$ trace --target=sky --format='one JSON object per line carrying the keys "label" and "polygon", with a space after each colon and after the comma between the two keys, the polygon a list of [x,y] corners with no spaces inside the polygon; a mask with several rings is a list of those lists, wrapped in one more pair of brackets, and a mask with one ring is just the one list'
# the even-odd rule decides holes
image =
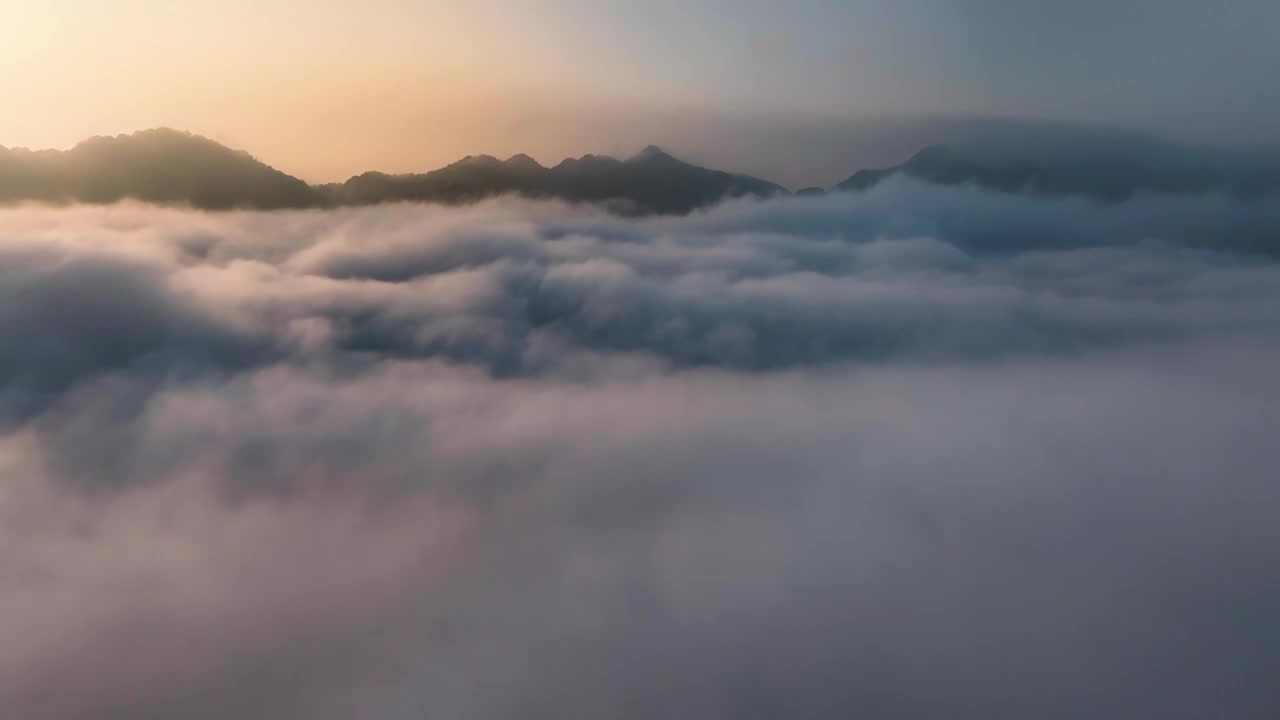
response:
{"label": "sky", "polygon": [[779,159],[762,146],[846,137],[838,147],[849,167],[898,161],[907,147],[880,148],[880,135],[860,144],[846,139],[904,116],[1010,116],[1141,127],[1199,141],[1229,144],[1275,143],[1279,124],[1280,6],[1266,0],[1134,0],[1033,3],[1010,0],[802,0],[784,4],[751,0],[703,0],[605,3],[582,0],[480,0],[464,3],[417,0],[234,0],[173,3],[162,0],[14,0],[0,9],[0,92],[11,111],[0,117],[0,146],[67,147],[86,137],[163,126],[193,131],[245,150],[292,174],[314,181],[340,180],[367,169],[429,170],[468,154],[531,154],[546,163],[592,151],[626,155],[651,143],[737,170],[765,173],[789,185],[832,182],[845,172],[816,152]]}

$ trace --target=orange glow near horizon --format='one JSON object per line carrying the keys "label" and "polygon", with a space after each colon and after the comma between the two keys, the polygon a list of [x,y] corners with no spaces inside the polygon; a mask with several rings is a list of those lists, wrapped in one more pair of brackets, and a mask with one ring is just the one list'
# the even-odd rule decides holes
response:
{"label": "orange glow near horizon", "polygon": [[[219,4],[121,0],[109,3],[90,0],[21,1],[0,11],[0,89],[10,111],[0,115],[0,147],[65,148],[93,135],[111,135],[162,126],[191,131],[248,151],[282,169],[312,181],[340,180],[363,170],[425,170],[474,152],[570,153],[571,147],[538,142],[539,123],[552,123],[558,109],[544,98],[567,99],[579,94],[554,58],[539,57],[526,42],[534,14],[511,11],[485,12],[482,6],[376,0],[356,6],[342,0],[322,0],[305,6],[235,0]],[[524,26],[523,35],[507,28]]]}

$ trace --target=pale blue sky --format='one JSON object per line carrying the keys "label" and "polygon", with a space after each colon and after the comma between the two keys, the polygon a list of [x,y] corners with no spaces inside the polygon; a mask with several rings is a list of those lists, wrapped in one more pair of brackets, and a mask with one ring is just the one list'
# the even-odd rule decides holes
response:
{"label": "pale blue sky", "polygon": [[[815,128],[855,127],[865,115],[996,115],[1136,126],[1212,143],[1276,143],[1280,119],[1280,3],[1273,0],[1079,0],[1070,3],[1035,0],[649,0],[643,3],[590,0],[311,0],[12,0],[0,8],[0,83],[8,110],[0,116],[0,146],[62,147],[88,135],[167,125],[199,132],[246,149],[308,179],[337,179],[369,167],[403,171],[433,167],[463,154],[528,152],[544,160],[588,152],[623,152],[654,142],[689,148],[713,145],[720,128],[766,126],[790,146]],[[736,166],[748,170],[764,167],[761,158],[746,151]],[[801,165],[780,168],[795,183],[814,168]]]}

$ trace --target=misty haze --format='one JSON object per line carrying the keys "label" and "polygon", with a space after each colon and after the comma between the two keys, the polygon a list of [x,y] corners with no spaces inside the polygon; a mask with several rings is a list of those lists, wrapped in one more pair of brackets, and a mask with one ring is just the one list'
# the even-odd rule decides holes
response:
{"label": "misty haze", "polygon": [[308,4],[19,1],[0,28],[0,524],[0,720],[649,720],[1280,718],[1280,258],[1280,6],[1258,0],[1077,2],[1069,7],[971,0],[624,3],[550,0],[464,4],[323,0]]}

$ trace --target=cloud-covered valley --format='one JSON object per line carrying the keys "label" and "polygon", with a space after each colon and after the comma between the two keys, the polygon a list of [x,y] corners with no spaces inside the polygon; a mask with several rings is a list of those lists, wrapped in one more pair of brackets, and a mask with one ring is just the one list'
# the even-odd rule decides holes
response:
{"label": "cloud-covered valley", "polygon": [[1280,704],[1278,473],[1280,405],[1280,210],[1272,201],[1144,196],[1113,205],[889,182],[866,193],[732,202],[685,217],[621,218],[582,206],[504,199],[456,208],[407,205],[323,211],[207,213],[133,205],[0,209],[0,710],[30,720],[145,718],[401,718],[1266,717]]}

